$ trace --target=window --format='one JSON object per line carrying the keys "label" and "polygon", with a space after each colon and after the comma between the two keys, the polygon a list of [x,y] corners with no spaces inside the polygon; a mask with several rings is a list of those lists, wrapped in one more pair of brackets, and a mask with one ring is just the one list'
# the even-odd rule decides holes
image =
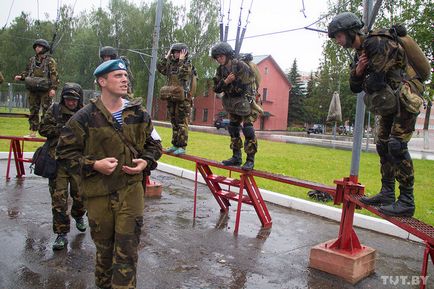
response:
{"label": "window", "polygon": [[268,75],[269,71],[268,67],[265,67],[264,72],[265,75]]}
{"label": "window", "polygon": [[208,118],[208,109],[207,108],[203,110],[203,117],[202,121],[205,122],[207,122]]}
{"label": "window", "polygon": [[267,99],[268,93],[268,89],[267,88],[263,88],[262,97],[263,101],[266,101]]}

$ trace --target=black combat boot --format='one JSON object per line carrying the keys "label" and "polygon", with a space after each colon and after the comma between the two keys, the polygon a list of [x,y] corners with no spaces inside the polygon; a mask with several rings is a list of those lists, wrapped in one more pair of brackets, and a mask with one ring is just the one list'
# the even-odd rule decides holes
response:
{"label": "black combat boot", "polygon": [[240,166],[242,162],[241,154],[241,150],[233,150],[233,155],[231,158],[222,161],[223,165],[230,166]]}
{"label": "black combat boot", "polygon": [[367,205],[374,206],[386,206],[394,203],[395,201],[395,181],[386,179],[385,181],[383,178],[382,182],[382,186],[381,190],[378,194],[371,197],[369,197],[365,196],[360,199],[361,202]]}
{"label": "black combat boot", "polygon": [[389,216],[404,217],[413,217],[415,209],[413,189],[414,188],[410,187],[400,186],[400,194],[397,201],[395,203],[385,206],[381,206],[379,210],[382,213]]}
{"label": "black combat boot", "polygon": [[248,171],[253,170],[254,166],[254,154],[247,154],[246,162],[244,164],[241,168],[244,170]]}

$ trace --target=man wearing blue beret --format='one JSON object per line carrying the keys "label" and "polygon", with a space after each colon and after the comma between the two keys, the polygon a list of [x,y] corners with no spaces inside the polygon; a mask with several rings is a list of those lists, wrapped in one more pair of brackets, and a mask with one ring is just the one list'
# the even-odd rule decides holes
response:
{"label": "man wearing blue beret", "polygon": [[62,131],[57,148],[57,158],[61,165],[72,171],[78,171],[82,177],[81,186],[85,206],[87,210],[91,235],[96,247],[95,285],[99,288],[127,289],[136,288],[136,271],[141,228],[143,224],[144,194],[142,183],[144,172],[155,169],[162,152],[161,139],[154,129],[150,116],[141,105],[141,99],[128,100],[123,98],[127,95],[128,83],[128,76],[125,64],[121,59],[105,61],[97,67],[94,73],[97,83],[101,90],[101,95],[75,114],[65,126]]}

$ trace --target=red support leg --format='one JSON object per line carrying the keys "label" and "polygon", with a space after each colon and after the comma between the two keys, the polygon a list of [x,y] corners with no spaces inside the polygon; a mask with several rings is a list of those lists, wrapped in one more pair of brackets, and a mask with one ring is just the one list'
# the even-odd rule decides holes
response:
{"label": "red support leg", "polygon": [[197,187],[198,171],[198,164],[196,161],[195,166],[195,177],[194,194],[194,205],[193,218],[194,220],[196,216],[197,200]]}
{"label": "red support leg", "polygon": [[271,217],[268,210],[266,205],[260,193],[260,191],[252,175],[248,175],[246,179],[246,188],[257,214],[264,228],[270,228],[272,225]]}
{"label": "red support leg", "polygon": [[434,246],[430,245],[427,241],[426,243],[425,241],[426,247],[424,251],[424,255],[421,273],[420,278],[421,278],[420,283],[420,289],[425,289],[426,287],[427,276],[428,266],[429,257],[431,256],[431,259],[434,265]]}
{"label": "red support leg", "polygon": [[238,199],[238,203],[236,217],[235,228],[234,233],[236,234],[238,233],[239,225],[241,210],[242,201],[244,188],[246,183],[246,178],[245,174],[241,174],[240,177],[240,185]]}

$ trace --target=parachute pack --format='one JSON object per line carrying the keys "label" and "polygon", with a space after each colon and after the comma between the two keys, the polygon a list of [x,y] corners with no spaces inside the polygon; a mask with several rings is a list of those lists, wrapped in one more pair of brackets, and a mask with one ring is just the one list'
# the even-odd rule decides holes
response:
{"label": "parachute pack", "polygon": [[240,56],[239,60],[240,60],[247,64],[250,70],[251,77],[251,81],[255,84],[253,90],[254,88],[255,93],[255,97],[254,101],[251,102],[252,109],[256,110],[260,115],[264,112],[261,106],[262,102],[260,98],[261,96],[259,92],[258,93],[260,82],[261,84],[261,78],[259,70],[257,66],[252,60],[253,60],[253,56],[249,53]]}
{"label": "parachute pack", "polygon": [[409,78],[419,78],[423,82],[429,79],[431,72],[431,67],[429,61],[419,46],[414,40],[413,38],[408,35],[405,27],[401,25],[396,25],[388,29],[382,29],[374,31],[369,33],[368,38],[371,37],[378,36],[387,37],[393,40],[398,42],[404,49],[406,53],[409,64],[406,72]]}

